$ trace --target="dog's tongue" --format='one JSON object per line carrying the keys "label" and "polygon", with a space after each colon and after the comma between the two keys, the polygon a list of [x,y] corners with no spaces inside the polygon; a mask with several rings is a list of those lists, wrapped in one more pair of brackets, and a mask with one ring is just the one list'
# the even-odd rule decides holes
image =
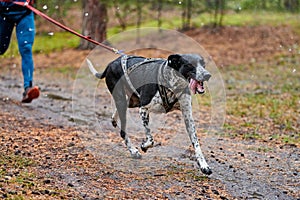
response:
{"label": "dog's tongue", "polygon": [[197,85],[197,81],[193,79],[191,79],[189,85],[190,88],[193,94],[196,94]]}
{"label": "dog's tongue", "polygon": [[204,93],[205,91],[203,86],[204,85],[200,83],[200,82],[193,79],[191,79],[189,85],[190,88],[193,94],[200,93]]}

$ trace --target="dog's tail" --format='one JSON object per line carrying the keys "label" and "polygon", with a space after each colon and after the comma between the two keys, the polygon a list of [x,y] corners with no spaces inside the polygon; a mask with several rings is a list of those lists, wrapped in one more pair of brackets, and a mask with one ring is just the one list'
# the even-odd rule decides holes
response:
{"label": "dog's tail", "polygon": [[101,73],[97,72],[97,71],[94,67],[92,63],[89,59],[86,59],[88,66],[92,74],[96,77],[100,79],[104,78],[103,73]]}

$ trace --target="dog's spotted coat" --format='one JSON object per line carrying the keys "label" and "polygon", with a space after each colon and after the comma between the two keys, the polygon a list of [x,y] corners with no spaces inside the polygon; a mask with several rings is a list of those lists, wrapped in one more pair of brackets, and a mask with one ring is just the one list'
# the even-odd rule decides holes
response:
{"label": "dog's spotted coat", "polygon": [[[128,77],[124,78],[125,73],[123,69],[121,60],[125,58],[121,57],[110,63],[102,74],[99,74],[94,68],[91,62],[87,60],[89,68],[94,75],[99,78],[106,78],[106,84],[113,97],[117,108],[112,117],[112,122],[113,126],[117,126],[117,119],[120,118],[121,124],[121,129],[120,134],[133,158],[142,158],[139,150],[133,146],[126,132],[126,113],[127,107],[140,107],[139,112],[145,129],[146,139],[141,145],[141,149],[146,152],[148,148],[153,147],[154,141],[149,126],[149,112],[165,113],[164,103],[160,94],[158,84],[166,88],[168,100],[174,103],[169,111],[180,108],[190,140],[195,150],[197,162],[202,172],[209,175],[212,172],[204,158],[196,133],[195,125],[192,114],[192,103],[191,93],[188,86],[192,87],[192,91],[200,93],[204,92],[203,82],[208,80],[211,76],[205,68],[205,64],[203,58],[196,54],[189,54],[177,55],[169,55],[168,60],[159,59],[149,62],[145,62],[145,58],[132,56],[127,58],[127,67],[130,71],[131,66],[140,67],[147,67],[151,69],[152,65],[155,73],[155,83],[144,83],[144,85],[129,82]],[[138,91],[138,95],[134,94]],[[131,86],[137,86],[134,88]],[[131,71],[128,75],[130,76]]]}

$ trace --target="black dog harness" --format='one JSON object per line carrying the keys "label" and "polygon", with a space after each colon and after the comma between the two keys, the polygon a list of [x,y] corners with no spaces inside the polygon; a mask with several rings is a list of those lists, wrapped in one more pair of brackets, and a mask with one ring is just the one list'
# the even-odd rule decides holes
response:
{"label": "black dog harness", "polygon": [[[155,67],[157,70],[155,83],[158,84],[158,89],[160,96],[162,100],[162,105],[167,113],[168,112],[172,109],[174,105],[178,100],[176,98],[171,98],[168,96],[172,96],[174,97],[174,92],[173,92],[169,89],[166,87],[166,83],[162,83],[162,79],[157,78],[163,75],[165,67],[167,67],[167,63],[168,62],[163,59],[161,59],[145,58],[143,62],[139,62],[129,67],[128,68],[127,63],[128,59],[133,57],[135,56],[129,56],[125,55],[121,57],[121,63],[124,74],[125,79],[133,93],[140,99],[140,95],[132,83],[131,79],[130,79],[129,75],[140,68],[140,70],[144,70],[144,68],[141,68],[146,64],[148,64],[153,63],[159,61],[163,63],[159,65],[158,64],[158,69]],[[150,74],[149,72],[149,76],[151,76],[151,72]],[[156,74],[154,73],[156,72],[152,73],[152,74]]]}

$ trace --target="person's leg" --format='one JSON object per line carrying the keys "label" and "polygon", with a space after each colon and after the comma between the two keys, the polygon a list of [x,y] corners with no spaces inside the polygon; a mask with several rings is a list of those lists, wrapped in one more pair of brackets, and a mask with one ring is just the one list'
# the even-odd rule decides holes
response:
{"label": "person's leg", "polygon": [[22,69],[24,81],[24,89],[29,88],[27,87],[32,87],[33,76],[34,66],[32,52],[32,48],[34,41],[35,33],[34,16],[32,12],[31,13],[25,16],[17,23],[16,28],[16,33],[18,41],[19,51],[21,55],[22,59]]}
{"label": "person's leg", "polygon": [[8,20],[6,16],[0,15],[0,55],[3,55],[5,53],[9,46],[13,29],[14,27],[14,23],[9,21]]}
{"label": "person's leg", "polygon": [[24,79],[24,90],[22,102],[25,103],[29,103],[34,99],[38,98],[40,93],[38,87],[33,87],[33,76],[34,66],[32,52],[32,48],[34,41],[35,33],[34,16],[32,12],[31,13],[25,16],[17,23],[16,28],[16,33],[18,41],[19,51],[21,55],[22,59],[22,71]]}

